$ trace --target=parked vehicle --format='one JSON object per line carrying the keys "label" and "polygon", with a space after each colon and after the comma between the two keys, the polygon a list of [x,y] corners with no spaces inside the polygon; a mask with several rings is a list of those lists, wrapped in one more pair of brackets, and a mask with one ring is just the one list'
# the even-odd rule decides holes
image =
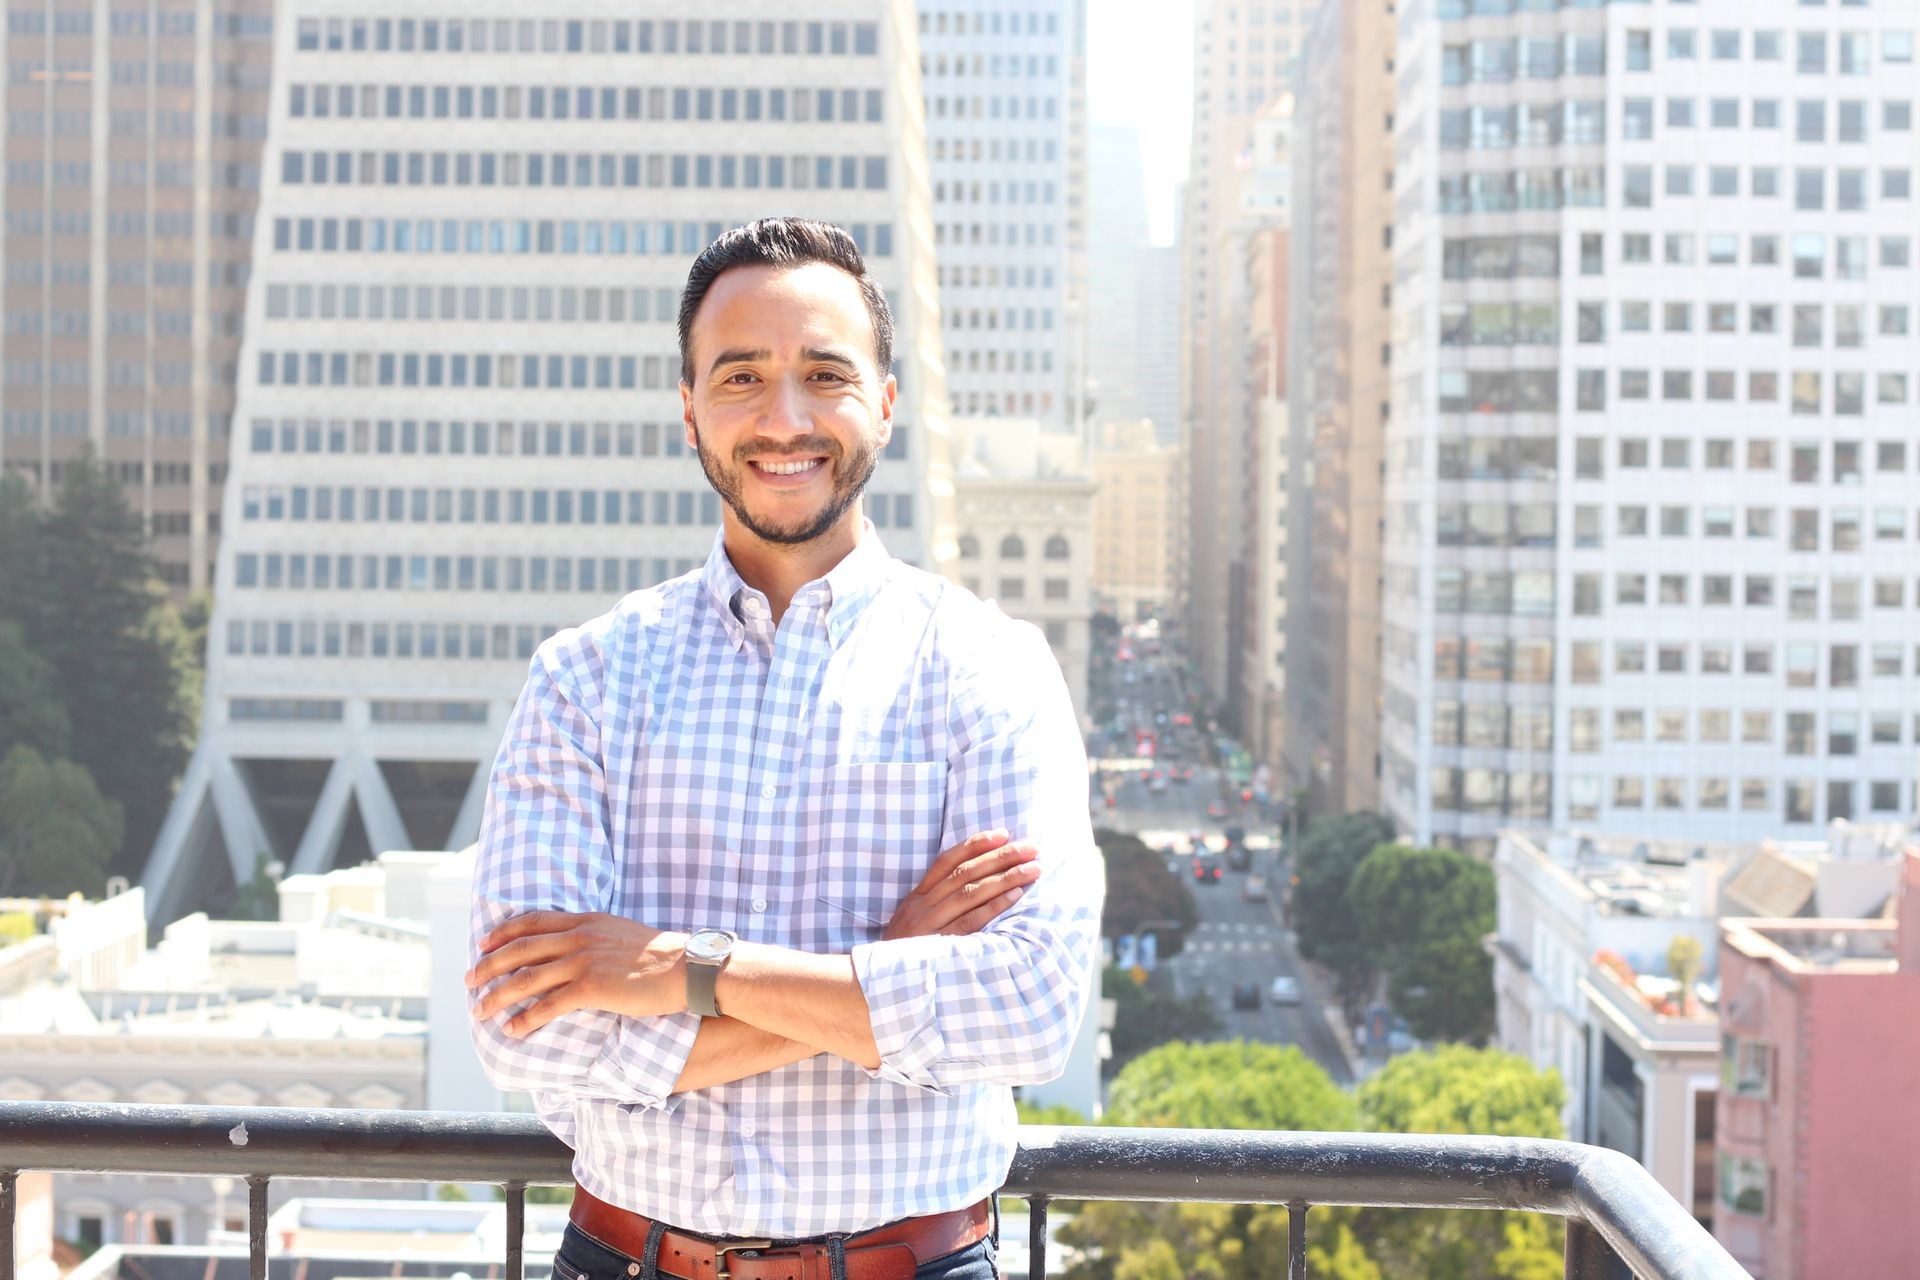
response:
{"label": "parked vehicle", "polygon": [[1285,975],[1278,975],[1272,981],[1268,991],[1269,998],[1275,1005],[1298,1005],[1302,1001],[1300,988],[1297,978]]}
{"label": "parked vehicle", "polygon": [[1268,898],[1268,894],[1265,880],[1258,876],[1251,876],[1244,882],[1241,895],[1244,901],[1251,902],[1265,902]]}
{"label": "parked vehicle", "polygon": [[1258,1009],[1262,1003],[1259,985],[1252,982],[1242,982],[1234,985],[1232,992],[1232,1006],[1237,1009]]}

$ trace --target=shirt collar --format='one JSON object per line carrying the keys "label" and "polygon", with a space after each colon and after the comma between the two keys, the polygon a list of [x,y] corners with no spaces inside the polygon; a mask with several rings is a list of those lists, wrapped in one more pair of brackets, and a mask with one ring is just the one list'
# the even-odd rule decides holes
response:
{"label": "shirt collar", "polygon": [[[801,587],[792,603],[817,607],[824,604],[830,640],[837,643],[875,598],[888,577],[892,561],[870,520],[864,520],[856,547],[823,577]],[[702,586],[736,650],[746,644],[746,631],[733,606],[740,593],[760,595],[743,581],[726,553],[723,529],[716,531],[714,542],[701,574]]]}

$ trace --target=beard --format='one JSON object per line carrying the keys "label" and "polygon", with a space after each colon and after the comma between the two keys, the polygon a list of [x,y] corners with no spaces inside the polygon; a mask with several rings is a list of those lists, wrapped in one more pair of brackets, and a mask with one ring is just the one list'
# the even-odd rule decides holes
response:
{"label": "beard", "polygon": [[[708,482],[747,530],[767,543],[789,546],[805,544],[819,538],[841,520],[863,493],[877,465],[879,449],[860,436],[850,454],[828,436],[810,436],[795,441],[782,451],[743,444],[734,449],[730,466],[707,448],[695,424],[697,457]],[[781,520],[757,516],[749,510],[744,499],[743,473],[753,459],[776,459],[794,456],[823,456],[831,473],[832,487],[826,502],[811,517],[800,515]]]}

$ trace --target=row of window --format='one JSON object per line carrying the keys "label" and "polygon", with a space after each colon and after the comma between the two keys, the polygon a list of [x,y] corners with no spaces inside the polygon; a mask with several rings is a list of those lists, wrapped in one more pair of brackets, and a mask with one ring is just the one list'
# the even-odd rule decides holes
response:
{"label": "row of window", "polygon": [[[416,420],[272,419],[254,418],[249,429],[249,447],[255,454],[377,454],[523,457],[680,457],[686,452],[681,423],[584,422],[558,423]],[[883,457],[905,458],[909,431],[898,419]]]}
{"label": "row of window", "polygon": [[[1766,642],[1744,643],[1737,650],[1730,641],[1661,642],[1650,645],[1645,641],[1625,640],[1613,642],[1613,673],[1620,676],[1714,674],[1731,675],[1737,668],[1742,674],[1767,676],[1783,670],[1789,688],[1819,688],[1822,650],[1817,643],[1797,641],[1784,645],[1784,667],[1776,667],[1776,645]],[[1575,685],[1597,685],[1605,683],[1602,641],[1596,640],[1569,641],[1569,682]],[[1826,650],[1827,681],[1830,687],[1857,687],[1862,669],[1862,646],[1849,643],[1829,645]],[[1867,673],[1876,678],[1903,677],[1904,645],[1882,642],[1866,647]],[[1920,654],[1911,671],[1920,677]],[[1690,665],[1690,656],[1697,652],[1697,667]],[[1458,663],[1457,657],[1448,656],[1448,663]]]}
{"label": "row of window", "polygon": [[[470,624],[427,622],[344,622],[311,620],[233,620],[227,623],[226,652],[231,657],[409,658],[528,661],[541,640],[564,628],[559,624]],[[338,719],[334,700],[289,700],[268,705],[242,719]],[[650,561],[656,576],[646,574],[647,561],[626,560],[628,591],[667,579],[667,560]],[[693,561],[678,561],[676,573],[686,573]]]}
{"label": "row of window", "polygon": [[[1887,303],[1871,308],[1857,303],[1796,303],[1787,308],[1774,303],[1746,303],[1745,334],[1766,337],[1789,331],[1795,348],[1818,348],[1826,345],[1830,312],[1833,345],[1839,349],[1860,349],[1866,345],[1870,314],[1875,320],[1874,332],[1880,337],[1911,337],[1911,308],[1904,303]],[[1551,323],[1557,338],[1557,314],[1551,322],[1532,304],[1442,304],[1441,311],[1443,345],[1508,345],[1529,340]],[[1740,303],[1672,301],[1660,304],[1658,330],[1664,333],[1703,333],[1732,335],[1742,333]],[[1609,303],[1584,300],[1576,304],[1576,338],[1580,344],[1598,344],[1607,340]],[[1617,302],[1617,333],[1654,333],[1654,302],[1634,299]],[[1790,327],[1782,329],[1783,310],[1790,318]]]}
{"label": "row of window", "polygon": [[[1612,708],[1573,707],[1568,710],[1568,747],[1576,755],[1603,752],[1608,719],[1614,744],[1734,744],[1736,721],[1740,745],[1782,749],[1787,756],[1855,757],[1863,746],[1897,747],[1908,741],[1920,744],[1920,713],[1911,714],[1914,737],[1903,740],[1909,712],[1874,712],[1865,717],[1866,737],[1862,737],[1863,716],[1853,711],[1826,711],[1827,736],[1823,745],[1816,730],[1819,714],[1813,711],[1787,711],[1778,717],[1783,733],[1776,735],[1776,714],[1772,709],[1682,708]],[[1443,699],[1433,702],[1431,740],[1434,746],[1542,752],[1553,749],[1554,707]]]}
{"label": "row of window", "polygon": [[[458,254],[665,255],[684,259],[699,252],[722,234],[729,224],[718,221],[633,221],[549,219],[366,218],[302,217],[274,219],[273,244],[275,251]],[[894,252],[892,223],[853,223],[844,225],[864,255],[887,258]]]}
{"label": "row of window", "polygon": [[[1565,75],[1604,75],[1607,63],[1604,32],[1512,37],[1487,37],[1443,45],[1441,61],[1442,80],[1447,86],[1549,79]],[[1705,47],[1712,61],[1739,61],[1746,54],[1755,62],[1782,62],[1785,34],[1779,29],[1742,30],[1729,28],[1707,31]],[[1842,75],[1866,75],[1871,71],[1872,33],[1853,31],[1835,35],[1835,67]],[[1891,28],[1880,33],[1881,59],[1887,64],[1910,65],[1914,57],[1914,31]],[[1628,30],[1624,45],[1626,71],[1651,71],[1653,64],[1653,35],[1648,30]],[[1702,49],[1701,32],[1688,28],[1673,28],[1666,31],[1666,58],[1675,61],[1696,61]],[[1802,32],[1798,68],[1807,73],[1825,72],[1827,65],[1827,32]]]}
{"label": "row of window", "polygon": [[[1831,483],[1845,485],[1860,483],[1865,473],[1867,442],[1840,440],[1792,440],[1784,452],[1790,480],[1797,484]],[[1575,439],[1575,478],[1584,481],[1605,479],[1606,439],[1584,436]],[[1886,474],[1905,474],[1910,450],[1906,440],[1880,440],[1871,442],[1874,472]],[[1629,471],[1653,467],[1655,455],[1647,436],[1618,437],[1615,466]],[[1693,466],[1693,441],[1684,437],[1665,437],[1658,439],[1658,467],[1662,470],[1687,470]],[[1744,441],[1744,467],[1750,472],[1771,472],[1784,454],[1772,439],[1757,438]],[[1736,441],[1717,437],[1702,441],[1701,464],[1706,470],[1732,470],[1736,462]],[[1494,468],[1506,454],[1491,437],[1475,437],[1466,441],[1469,466]],[[1443,468],[1449,453],[1444,441],[1440,449]],[[1913,455],[1920,461],[1920,449]]]}
{"label": "row of window", "polygon": [[1606,69],[1606,38],[1604,32],[1581,32],[1520,37],[1484,38],[1467,42],[1444,44],[1441,53],[1442,83],[1450,86],[1471,83],[1504,83],[1519,79],[1533,80],[1554,79],[1564,75],[1602,75]]}
{"label": "row of window", "polygon": [[878,89],[593,86],[365,84],[294,83],[288,87],[289,115],[295,118],[441,119],[622,120],[697,120],[844,123],[883,121],[883,91]]}
{"label": "row of window", "polygon": [[493,390],[538,389],[584,391],[588,390],[673,388],[679,381],[678,361],[667,356],[534,354],[378,352],[259,351],[255,366],[258,386],[453,387]]}
{"label": "row of window", "polygon": [[[527,524],[710,527],[720,522],[718,499],[712,490],[483,489],[246,485],[242,492],[242,519],[250,522]],[[876,527],[911,527],[915,507],[911,495],[868,492],[863,502]],[[239,558],[241,585],[253,585],[250,555]],[[268,586],[275,585],[273,567],[278,555],[267,556]]]}
{"label": "row of window", "polygon": [[[373,699],[369,704],[369,719],[375,723],[442,724],[485,724],[488,717],[488,704],[482,701]],[[254,698],[235,697],[228,700],[228,721],[277,721],[340,722],[344,716],[344,701],[331,699]],[[447,656],[460,656],[457,650]]]}
{"label": "row of window", "polygon": [[[1770,609],[1784,603],[1789,621],[1808,621],[1820,619],[1820,588],[1824,581],[1828,588],[1828,620],[1857,621],[1868,599],[1861,579],[1790,575],[1784,577],[1784,591],[1777,592],[1775,574],[1741,574],[1739,593],[1735,588],[1735,575],[1712,573],[1695,576],[1685,573],[1616,572],[1612,575],[1615,606],[1660,605],[1743,606]],[[1555,611],[1556,576],[1552,570],[1473,570],[1442,568],[1435,570],[1434,609],[1440,614],[1552,617]],[[1595,618],[1604,612],[1603,576],[1597,573],[1572,574],[1572,615]],[[1871,606],[1877,610],[1906,609],[1905,578],[1881,576],[1871,581]]]}
{"label": "row of window", "polygon": [[878,55],[878,25],[872,22],[816,21],[751,22],[704,19],[644,19],[640,20],[300,18],[295,32],[297,52],[598,53],[646,53],[732,55]]}
{"label": "row of window", "polygon": [[[296,553],[244,553],[236,556],[236,589],[437,591],[482,592],[594,592],[619,590],[626,579],[621,558],[514,556],[363,556]],[[640,564],[638,560],[625,560],[626,565]]]}
{"label": "row of window", "polygon": [[[1699,59],[1704,48],[1713,61],[1738,61],[1742,55],[1743,35],[1749,41],[1750,57],[1755,62],[1784,62],[1785,32],[1768,27],[1747,32],[1732,28],[1712,29],[1704,34],[1693,28],[1670,28],[1666,33],[1665,56],[1668,61],[1693,61]],[[1859,30],[1837,31],[1801,30],[1794,33],[1795,71],[1802,74],[1827,74],[1830,70],[1846,76],[1867,76],[1872,68],[1873,33]],[[1629,30],[1626,34],[1626,70],[1650,72],[1653,68],[1654,33],[1646,30]],[[1895,29],[1881,32],[1881,57],[1886,63],[1910,64],[1914,56],[1914,35],[1911,30]],[[1864,0],[1842,0],[1842,7],[1865,7]],[[1801,7],[1826,7],[1811,0],[1801,0]],[[1489,0],[1475,0],[1476,6]]]}
{"label": "row of window", "polygon": [[410,320],[442,323],[456,321],[592,323],[676,323],[679,293],[673,288],[621,287],[432,285],[428,284],[328,284],[268,285],[265,312],[269,319],[329,319]]}
{"label": "row of window", "polygon": [[[1561,265],[1560,241],[1556,235],[1520,234],[1504,236],[1446,238],[1442,244],[1442,274],[1447,281],[1558,277]],[[1740,266],[1741,235],[1730,232],[1667,232],[1662,238],[1662,253],[1656,260],[1654,236],[1646,232],[1625,232],[1621,237],[1617,266],[1689,265]],[[1796,233],[1787,239],[1794,279],[1824,279],[1830,239],[1836,279],[1865,280],[1869,256],[1866,236],[1829,236],[1819,233]],[[1760,267],[1784,266],[1782,235],[1761,233],[1748,236],[1745,266]],[[1580,237],[1579,274],[1600,277],[1606,270],[1603,235],[1584,232]],[[1882,267],[1903,267],[1909,264],[1912,244],[1908,236],[1882,236],[1878,240]]]}
{"label": "row of window", "polygon": [[[886,155],[785,156],[686,154],[397,151],[365,152],[289,149],[282,153],[281,180],[288,185],[493,186],[635,188],[885,190],[889,181]],[[1012,201],[1018,202],[1018,186],[1008,183]]]}
{"label": "row of window", "polygon": [[[1691,129],[1704,123],[1713,129],[1738,129],[1744,121],[1757,130],[1781,129],[1783,121],[1782,100],[1773,97],[1744,100],[1737,98],[1708,98],[1704,116],[1699,109],[1699,100],[1691,97],[1664,98],[1664,124],[1669,129]],[[1866,143],[1869,139],[1870,102],[1866,99],[1794,99],[1794,141],[1821,144],[1829,141],[1828,120],[1833,120],[1832,140],[1841,143]],[[1622,137],[1626,140],[1649,140],[1655,136],[1655,98],[1625,98],[1622,103]],[[1881,129],[1891,132],[1911,132],[1913,125],[1913,102],[1908,99],[1887,99],[1880,102]]]}
{"label": "row of window", "polygon": [[[1555,413],[1559,406],[1559,370],[1480,370],[1440,369],[1434,375],[1438,411],[1447,414],[1515,413]],[[1867,413],[1869,377],[1865,372],[1796,370],[1787,375],[1791,413],[1803,416],[1861,416]],[[1734,370],[1706,370],[1697,378],[1694,370],[1660,370],[1659,399],[1666,402],[1732,402],[1739,398],[1739,373]],[[1577,369],[1574,408],[1582,412],[1600,412],[1607,408],[1607,375],[1605,370]],[[1645,369],[1618,369],[1616,398],[1623,403],[1654,400],[1653,372]],[[1912,380],[1907,373],[1873,374],[1873,404],[1901,405],[1908,404]],[[1781,398],[1781,374],[1771,370],[1750,370],[1746,375],[1745,400],[1751,403],[1778,403]]]}
{"label": "row of window", "polygon": [[[1732,808],[1734,779],[1628,775],[1612,777],[1609,796],[1605,778],[1592,775],[1570,775],[1565,781],[1568,821],[1597,821],[1601,816],[1603,795],[1613,810],[1726,811]],[[1506,773],[1490,769],[1437,767],[1428,774],[1434,808],[1465,813],[1545,820],[1551,816],[1552,781],[1549,774],[1524,772]],[[1780,780],[1780,815],[1787,824],[1815,823],[1821,782],[1812,779]],[[1851,779],[1828,779],[1824,783],[1827,800],[1824,820],[1856,817],[1859,782]],[[1738,778],[1739,810],[1751,813],[1773,811],[1774,778]],[[1868,781],[1868,807],[1872,813],[1889,814],[1901,811],[1902,797],[1912,786],[1897,779]]]}

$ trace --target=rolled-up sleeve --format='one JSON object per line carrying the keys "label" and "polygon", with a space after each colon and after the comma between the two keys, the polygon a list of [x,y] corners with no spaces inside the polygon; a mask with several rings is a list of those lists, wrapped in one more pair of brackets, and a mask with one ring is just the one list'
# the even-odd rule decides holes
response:
{"label": "rolled-up sleeve", "polygon": [[868,1004],[881,1064],[874,1076],[933,1090],[985,1083],[1016,1085],[1047,1081],[1062,1074],[1084,1015],[1104,893],[1104,864],[1091,836],[1085,749],[1061,672],[1037,627],[1005,621],[992,658],[955,686],[951,713],[956,749],[949,776],[942,848],[994,827],[1036,844],[1043,872],[1016,905],[974,935],[914,938],[866,943],[853,950],[854,969]]}
{"label": "rolled-up sleeve", "polygon": [[[480,940],[503,920],[531,911],[597,912],[610,909],[615,868],[609,837],[608,800],[598,719],[602,665],[597,644],[588,634],[574,630],[552,638],[538,650],[492,770],[477,849],[469,946],[469,963],[478,960]],[[486,1075],[500,1089],[603,1099],[644,1107],[674,1107],[673,1091],[698,1033],[699,1017],[689,1013],[642,1019],[587,1009],[563,1015],[524,1037],[509,1037],[501,1027],[515,1008],[486,1019],[470,1019],[473,1042]]]}

